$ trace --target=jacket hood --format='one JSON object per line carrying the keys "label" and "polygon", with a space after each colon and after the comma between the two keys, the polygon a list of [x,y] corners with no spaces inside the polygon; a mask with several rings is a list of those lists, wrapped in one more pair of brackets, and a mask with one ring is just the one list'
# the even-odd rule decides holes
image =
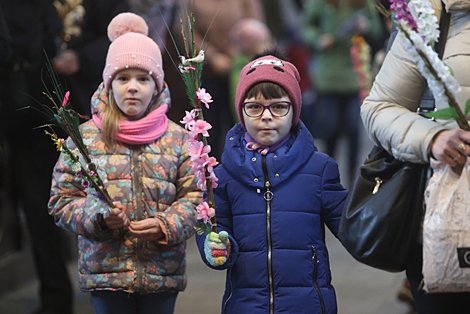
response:
{"label": "jacket hood", "polygon": [[[102,115],[107,105],[109,105],[109,96],[108,92],[104,87],[104,83],[101,83],[96,90],[92,96],[91,103],[91,114],[97,114],[98,117],[102,118]],[[168,111],[171,106],[171,102],[170,93],[167,85],[164,83],[163,89],[159,96],[155,99],[153,101],[150,105],[152,111],[159,107],[161,104],[166,103],[168,104]]]}
{"label": "jacket hood", "polygon": [[[266,163],[268,171],[269,181],[273,187],[288,178],[308,161],[313,153],[317,151],[312,136],[301,120],[291,131],[292,135],[288,141],[275,152],[266,154]],[[258,188],[264,187],[264,177],[262,163],[262,155],[254,151],[250,151],[246,149],[246,141],[244,137],[246,130],[239,122],[227,133],[224,151],[222,155],[222,167],[235,178],[246,183],[250,186]]]}

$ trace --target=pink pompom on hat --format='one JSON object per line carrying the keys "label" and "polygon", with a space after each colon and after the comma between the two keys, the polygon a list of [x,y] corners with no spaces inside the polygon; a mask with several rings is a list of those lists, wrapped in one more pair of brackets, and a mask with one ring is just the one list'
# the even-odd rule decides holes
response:
{"label": "pink pompom on hat", "polygon": [[237,87],[235,103],[236,111],[239,119],[243,127],[245,127],[242,111],[242,105],[245,100],[247,92],[256,84],[262,82],[270,82],[275,83],[284,88],[288,94],[290,99],[293,104],[294,115],[293,118],[293,125],[296,126],[299,120],[302,102],[301,100],[300,77],[299,73],[295,66],[291,63],[277,58],[273,56],[270,55],[259,58],[249,63],[242,69]]}
{"label": "pink pompom on hat", "polygon": [[126,12],[118,15],[108,24],[108,36],[111,42],[108,51],[105,67],[103,71],[104,88],[109,91],[111,83],[114,77],[119,71],[130,68],[137,68],[148,72],[152,76],[156,83],[158,90],[161,90],[163,86],[164,74],[162,67],[162,58],[160,50],[158,46],[152,39],[148,37],[148,27],[143,18],[133,13]]}

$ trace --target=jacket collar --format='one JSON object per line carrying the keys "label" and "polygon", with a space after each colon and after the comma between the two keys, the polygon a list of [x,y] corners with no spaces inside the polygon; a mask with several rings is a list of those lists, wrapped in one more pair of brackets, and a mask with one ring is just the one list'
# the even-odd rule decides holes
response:
{"label": "jacket collar", "polygon": [[[266,154],[266,158],[269,180],[272,186],[275,186],[288,178],[308,161],[317,149],[314,144],[313,137],[305,126],[301,120],[298,124],[292,131],[293,135],[286,143],[274,152]],[[222,165],[233,177],[242,181],[250,186],[261,188],[264,186],[264,178],[262,166],[262,155],[254,151],[250,151],[246,149],[246,142],[244,135],[246,131],[240,124],[237,124],[227,133],[224,151],[222,155]]]}
{"label": "jacket collar", "polygon": [[451,12],[468,11],[470,10],[470,0],[443,0],[447,12]]}

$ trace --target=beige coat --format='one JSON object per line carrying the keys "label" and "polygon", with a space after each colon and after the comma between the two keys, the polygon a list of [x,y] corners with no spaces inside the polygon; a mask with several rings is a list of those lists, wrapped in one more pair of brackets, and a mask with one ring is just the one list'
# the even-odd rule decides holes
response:
{"label": "beige coat", "polygon": [[[440,130],[457,128],[457,124],[452,120],[438,120],[437,123],[422,117],[416,113],[426,82],[404,48],[402,43],[407,39],[398,34],[373,85],[370,94],[365,100],[361,108],[361,116],[368,134],[372,141],[387,150],[395,157],[401,160],[423,163],[429,161],[429,150],[432,139]],[[443,58],[444,62],[452,68],[458,81],[461,85],[461,92],[456,94],[456,98],[463,112],[466,101],[470,98],[470,0],[444,0],[447,9],[451,14],[451,19],[446,47]],[[438,18],[441,14],[441,4],[439,0],[430,0]],[[447,108],[448,104],[436,103],[436,110]]]}

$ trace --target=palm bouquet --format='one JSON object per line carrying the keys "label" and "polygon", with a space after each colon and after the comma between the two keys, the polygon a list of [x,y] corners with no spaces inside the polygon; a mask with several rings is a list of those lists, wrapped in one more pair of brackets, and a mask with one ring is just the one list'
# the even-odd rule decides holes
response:
{"label": "palm bouquet", "polygon": [[436,41],[439,37],[439,29],[436,16],[434,14],[434,10],[428,0],[411,0],[408,6],[405,0],[389,0],[391,4],[390,8],[393,10],[392,17],[401,31],[401,35],[407,39],[405,48],[417,66],[420,72],[426,80],[437,102],[442,103],[448,103],[450,107],[424,114],[427,117],[441,119],[454,119],[462,130],[470,131],[470,127],[465,117],[470,110],[470,100],[467,101],[465,107],[465,113],[462,112],[456,100],[454,95],[460,91],[460,85],[454,77],[452,69],[445,64],[438,56],[433,48]]}
{"label": "palm bouquet", "polygon": [[190,133],[188,152],[193,163],[192,168],[195,172],[197,179],[197,184],[200,189],[206,192],[206,200],[197,206],[198,218],[204,220],[195,225],[195,229],[198,234],[214,232],[217,232],[214,198],[212,189],[217,187],[217,178],[212,170],[218,163],[215,157],[208,156],[212,148],[207,144],[208,131],[213,127],[204,118],[202,110],[202,103],[209,109],[213,101],[211,96],[205,89],[201,87],[201,79],[205,55],[205,48],[202,47],[204,40],[198,50],[196,46],[194,34],[194,26],[195,20],[192,9],[191,3],[185,4],[180,0],[180,4],[181,12],[180,16],[181,30],[184,46],[184,54],[180,53],[172,35],[170,34],[179,56],[179,60],[173,62],[177,68],[186,86],[186,93],[190,103],[194,108],[190,112],[186,111],[186,114],[181,122]]}
{"label": "palm bouquet", "polygon": [[[93,208],[107,217],[111,209],[115,207],[104,185],[106,182],[106,173],[100,168],[104,167],[101,161],[95,159],[90,156],[86,146],[91,144],[84,140],[79,129],[81,115],[73,110],[69,100],[70,92],[65,92],[63,86],[57,76],[49,59],[46,64],[46,71],[47,77],[52,85],[52,89],[50,89],[42,77],[42,82],[46,90],[44,93],[53,105],[51,106],[35,101],[40,105],[33,107],[26,107],[36,110],[48,117],[51,124],[47,124],[40,127],[46,127],[45,133],[50,136],[56,146],[58,151],[62,152],[67,160],[71,161],[71,169],[81,181],[88,199],[91,203]],[[69,137],[77,149],[71,150],[67,144],[65,139],[59,137],[52,126],[59,126]]]}

